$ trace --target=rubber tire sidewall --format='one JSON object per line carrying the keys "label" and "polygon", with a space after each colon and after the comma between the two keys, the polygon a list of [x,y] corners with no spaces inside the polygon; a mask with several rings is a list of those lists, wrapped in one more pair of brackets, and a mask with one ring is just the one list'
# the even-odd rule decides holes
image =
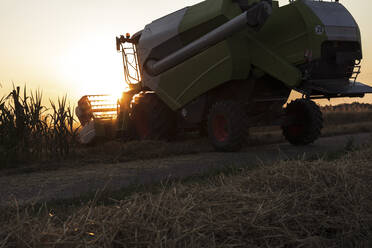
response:
{"label": "rubber tire sidewall", "polygon": [[[208,131],[208,136],[210,141],[217,151],[230,152],[239,151],[244,143],[248,135],[247,117],[247,115],[242,105],[236,102],[232,101],[222,101],[214,104],[211,108],[209,112],[207,125]],[[224,141],[220,141],[216,138],[214,134],[213,121],[217,115],[222,115],[227,121],[228,138]]]}
{"label": "rubber tire sidewall", "polygon": [[137,103],[133,103],[131,116],[133,124],[133,129],[137,131],[136,124],[136,113],[147,116],[143,119],[147,122],[141,124],[147,125],[148,133],[145,137],[141,137],[137,132],[137,138],[143,140],[169,140],[175,135],[176,131],[176,123],[175,114],[156,94],[152,93],[142,93]]}
{"label": "rubber tire sidewall", "polygon": [[301,112],[305,115],[306,119],[303,126],[304,130],[301,135],[295,136],[292,135],[288,128],[290,126],[284,127],[282,126],[283,135],[287,141],[294,145],[298,146],[307,145],[312,143],[319,138],[321,134],[321,130],[323,127],[323,118],[322,113],[318,105],[314,102],[310,100],[306,99],[298,99],[293,101],[286,106],[285,113],[288,114],[293,108],[297,108],[301,109]]}

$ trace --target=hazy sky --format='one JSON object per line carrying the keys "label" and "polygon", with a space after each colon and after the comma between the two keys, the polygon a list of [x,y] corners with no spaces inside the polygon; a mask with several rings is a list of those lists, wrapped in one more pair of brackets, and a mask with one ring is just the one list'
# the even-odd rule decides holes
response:
{"label": "hazy sky", "polygon": [[[121,55],[115,50],[115,36],[129,32],[133,34],[141,29],[148,23],[155,19],[186,6],[196,4],[199,0],[158,0],[154,1],[142,0],[133,1],[127,0],[0,0],[0,82],[2,86],[0,90],[0,96],[6,93],[12,86],[12,82],[18,85],[22,85],[26,83],[28,88],[37,89],[42,89],[46,97],[56,98],[67,93],[73,102],[81,96],[87,94],[120,92],[123,87],[123,76]],[[372,85],[372,42],[367,42],[372,38],[371,19],[372,2],[368,0],[340,0],[354,16],[360,26],[362,33],[364,54],[363,73],[358,80]],[[281,0],[280,5],[287,4],[287,0]]]}

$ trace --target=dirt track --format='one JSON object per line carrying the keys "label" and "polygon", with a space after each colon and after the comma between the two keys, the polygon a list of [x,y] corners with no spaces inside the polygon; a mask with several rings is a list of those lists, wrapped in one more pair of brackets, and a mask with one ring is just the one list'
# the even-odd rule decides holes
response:
{"label": "dirt track", "polygon": [[285,143],[272,145],[245,148],[242,152],[236,153],[203,153],[191,155],[186,155],[157,159],[146,160],[115,164],[96,164],[73,169],[63,169],[55,171],[41,172],[26,174],[0,177],[0,205],[7,205],[16,199],[20,204],[38,201],[42,201],[54,199],[65,199],[77,197],[82,194],[96,191],[101,189],[106,185],[107,188],[114,190],[122,188],[134,183],[144,183],[158,182],[169,177],[178,178],[200,174],[214,168],[221,168],[227,166],[234,166],[238,167],[249,166],[253,168],[261,164],[271,164],[279,159],[312,158],[322,157],[326,154],[333,154],[343,152],[348,143],[358,146],[370,141],[371,133],[360,133],[362,134],[347,135],[323,138],[312,145],[304,147],[295,147]]}

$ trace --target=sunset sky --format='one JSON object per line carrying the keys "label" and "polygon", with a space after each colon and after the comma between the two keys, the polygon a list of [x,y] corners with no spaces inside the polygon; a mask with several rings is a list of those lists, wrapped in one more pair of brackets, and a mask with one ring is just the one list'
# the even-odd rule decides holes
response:
{"label": "sunset sky", "polygon": [[[0,82],[2,86],[0,90],[0,96],[6,94],[11,87],[13,82],[17,85],[27,84],[28,88],[43,90],[45,98],[54,98],[67,94],[73,103],[81,96],[87,94],[119,92],[124,88],[124,81],[121,56],[115,49],[115,36],[129,32],[133,34],[142,29],[145,25],[153,20],[186,6],[201,2],[197,0],[159,0],[155,1],[141,0],[137,1],[121,0],[0,0]],[[362,71],[359,81],[372,85],[372,42],[368,42],[372,39],[371,16],[372,2],[368,0],[340,0],[349,10],[358,22],[362,32],[364,57]],[[359,101],[372,102],[372,96]],[[281,0],[280,5],[288,4],[287,0]],[[340,101],[331,101],[335,103]]]}

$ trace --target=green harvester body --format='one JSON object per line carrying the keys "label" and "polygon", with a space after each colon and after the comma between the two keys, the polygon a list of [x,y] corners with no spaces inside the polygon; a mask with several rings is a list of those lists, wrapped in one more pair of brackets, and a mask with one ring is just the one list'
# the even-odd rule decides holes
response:
{"label": "green harvester body", "polygon": [[[214,103],[222,101],[233,100],[242,104],[251,120],[250,126],[274,123],[287,100],[291,91],[295,90],[301,93],[308,99],[314,99],[342,97],[362,97],[367,93],[372,93],[372,88],[355,81],[360,71],[360,62],[362,58],[362,50],[360,30],[353,17],[339,1],[322,1],[302,0],[292,1],[287,5],[279,7],[278,1],[264,0],[206,0],[198,4],[180,10],[152,22],[141,31],[132,36],[122,36],[117,38],[117,49],[123,52],[125,77],[132,91],[125,92],[119,103],[117,129],[121,132],[130,132],[131,108],[137,103],[134,97],[145,92],[153,93],[171,110],[177,115],[177,126],[183,128],[200,126],[207,122],[209,112]],[[134,64],[127,61],[130,54],[134,56]],[[128,53],[128,43],[132,53]]]}

